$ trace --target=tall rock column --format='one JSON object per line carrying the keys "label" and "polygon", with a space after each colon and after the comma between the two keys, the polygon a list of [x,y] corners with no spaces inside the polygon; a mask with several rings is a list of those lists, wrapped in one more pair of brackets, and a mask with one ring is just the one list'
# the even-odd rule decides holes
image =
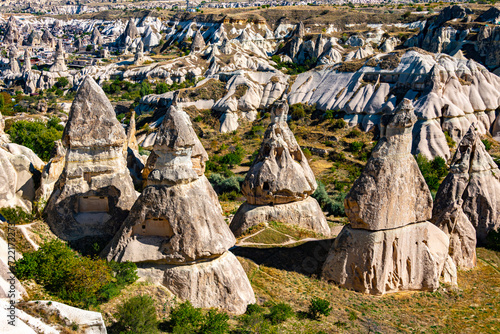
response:
{"label": "tall rock column", "polygon": [[242,186],[242,191],[247,199],[238,210],[231,223],[230,228],[237,237],[251,227],[263,222],[274,221],[296,225],[326,235],[330,235],[330,230],[325,217],[317,201],[310,196],[315,190],[317,186],[314,175],[307,161],[287,123],[287,117],[289,108],[286,100],[278,100],[273,106],[271,113],[271,122],[266,131],[258,154],[248,172]]}
{"label": "tall rock column", "polygon": [[427,220],[431,218],[432,206],[432,198],[429,190],[414,158],[411,154],[412,129],[416,119],[411,101],[405,98],[392,114],[383,116],[381,123],[381,137],[360,177],[356,181],[344,201],[345,208],[350,224],[346,225],[335,240],[323,268],[323,277],[346,288],[377,295],[404,290],[436,290],[439,286],[439,278],[447,261],[449,265],[455,266],[448,256],[449,241],[446,234]]}
{"label": "tall rock column", "polygon": [[53,64],[49,69],[50,72],[64,72],[68,70],[65,61],[65,54],[63,45],[61,39],[59,39],[56,48],[55,56],[55,60]]}
{"label": "tall rock column", "polygon": [[487,152],[476,129],[476,125],[472,124],[468,131],[461,141],[451,163],[450,172],[440,186],[437,193],[434,205],[432,221],[450,236],[450,254],[459,267],[466,269],[474,267],[476,263],[476,238],[479,245],[485,245],[488,232],[500,230],[500,170]]}
{"label": "tall rock column", "polygon": [[101,88],[92,78],[86,76],[79,88],[71,108],[66,126],[63,133],[62,143],[66,149],[66,154],[63,171],[55,185],[46,207],[47,221],[53,232],[63,240],[84,242],[89,238],[100,238],[110,240],[121,226],[137,197],[126,163],[127,141],[125,131],[116,118],[114,109]]}
{"label": "tall rock column", "polygon": [[167,112],[158,132],[153,149],[147,164],[152,167],[147,179],[147,185],[132,208],[129,216],[110,244],[102,253],[108,260],[136,262],[139,269],[139,275],[147,277],[166,287],[183,300],[190,300],[195,307],[215,307],[239,314],[244,313],[248,304],[255,302],[254,294],[248,279],[241,265],[236,258],[228,249],[235,244],[235,239],[224,220],[217,196],[204,174],[205,166],[208,156],[192,127],[189,116],[183,111],[173,105]]}

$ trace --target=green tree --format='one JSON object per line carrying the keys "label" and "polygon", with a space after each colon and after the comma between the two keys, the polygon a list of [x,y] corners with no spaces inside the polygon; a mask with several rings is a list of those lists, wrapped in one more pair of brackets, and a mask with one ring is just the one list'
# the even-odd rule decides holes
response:
{"label": "green tree", "polygon": [[149,296],[145,295],[139,295],[129,299],[122,304],[118,306],[118,310],[114,317],[118,319],[117,327],[123,332],[138,334],[149,334],[158,333],[158,322],[153,299]]}
{"label": "green tree", "polygon": [[69,80],[65,77],[59,77],[57,80],[57,86],[61,88],[63,88],[69,85]]}
{"label": "green tree", "polygon": [[55,126],[54,127],[39,121],[31,122],[22,120],[13,123],[7,132],[10,135],[12,142],[25,146],[33,150],[42,160],[47,161],[50,159],[50,154],[54,146],[54,142],[62,138],[62,132],[60,128]]}
{"label": "green tree", "polygon": [[152,93],[151,89],[151,85],[146,81],[141,82],[140,95],[142,97],[148,95]]}

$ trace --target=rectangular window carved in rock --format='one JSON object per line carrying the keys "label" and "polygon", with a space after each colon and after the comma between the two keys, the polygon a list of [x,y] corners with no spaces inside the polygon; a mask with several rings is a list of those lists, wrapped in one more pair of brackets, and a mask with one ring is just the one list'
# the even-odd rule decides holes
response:
{"label": "rectangular window carved in rock", "polygon": [[81,196],[78,200],[78,213],[89,212],[109,212],[109,204],[108,197],[104,196]]}

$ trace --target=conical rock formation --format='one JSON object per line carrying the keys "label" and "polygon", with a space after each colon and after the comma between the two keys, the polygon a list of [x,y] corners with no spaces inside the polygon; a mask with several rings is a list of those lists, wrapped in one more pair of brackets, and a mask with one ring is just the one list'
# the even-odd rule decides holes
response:
{"label": "conical rock formation", "polygon": [[206,44],[203,37],[200,32],[199,30],[198,30],[195,35],[191,46],[191,51],[194,52],[199,52],[203,50],[205,48]]}
{"label": "conical rock formation", "polygon": [[68,70],[65,61],[65,54],[63,46],[62,41],[60,38],[56,47],[55,58],[55,60],[53,64],[49,69],[50,72],[64,72]]}
{"label": "conical rock formation", "polygon": [[432,198],[424,179],[414,158],[410,153],[412,140],[412,128],[417,119],[413,112],[413,108],[409,100],[404,100],[395,115],[385,115],[381,121],[381,139],[373,152],[363,172],[353,185],[352,189],[345,199],[345,211],[353,228],[361,228],[374,231],[399,227],[406,225],[411,222],[418,222],[425,221],[431,218],[432,210]]}
{"label": "conical rock formation", "polygon": [[[410,100],[405,99],[396,109],[393,115],[385,115],[382,121],[381,138],[374,150],[364,170],[347,196],[345,202],[346,212],[351,223],[345,226],[333,244],[323,268],[323,277],[338,284],[343,287],[370,294],[380,294],[405,290],[436,290],[439,286],[439,279],[446,262],[453,268],[453,262],[448,262],[449,239],[444,232],[426,220],[430,219],[432,208],[432,198],[415,161],[411,153],[412,128],[416,120]],[[452,268],[446,272],[453,273]]]}
{"label": "conical rock formation", "polygon": [[208,157],[193,129],[188,115],[173,105],[168,111],[161,125],[151,154],[147,164],[150,170],[147,180],[147,185],[134,205],[127,219],[108,247],[102,252],[108,260],[125,261],[132,261],[138,264],[140,275],[149,277],[155,281],[166,286],[181,299],[189,299],[196,307],[216,307],[240,314],[245,312],[247,304],[255,302],[253,291],[241,265],[228,249],[234,245],[235,239],[224,220],[217,196],[204,174],[205,164]]}
{"label": "conical rock formation", "polygon": [[55,185],[54,190],[48,202],[46,209],[48,223],[54,233],[63,239],[73,241],[88,237],[99,237],[109,240],[118,230],[137,197],[126,163],[127,138],[123,128],[116,118],[114,110],[106,96],[97,83],[90,77],[86,77],[80,86],[72,105],[67,123],[63,133],[62,142],[67,151],[66,153],[64,169]]}
{"label": "conical rock formation", "polygon": [[[484,245],[489,232],[500,229],[500,171],[486,150],[476,129],[476,125],[472,124],[468,131],[461,141],[451,163],[450,172],[440,186],[436,195],[432,221],[444,230],[449,232],[452,239],[458,238],[457,242],[462,246],[455,245],[453,249],[457,251],[461,248],[462,255],[455,256],[462,267],[469,268],[475,266],[475,238],[479,245]],[[472,235],[469,223],[476,231],[476,236]],[[448,219],[451,214],[453,220]]]}
{"label": "conical rock formation", "polygon": [[242,191],[248,200],[239,209],[231,223],[231,229],[235,235],[239,235],[249,228],[260,223],[270,220],[274,220],[286,223],[298,225],[299,227],[311,229],[322,234],[329,235],[330,231],[325,218],[316,200],[309,197],[315,190],[317,186],[313,172],[310,168],[306,158],[300,148],[286,122],[288,113],[288,105],[284,99],[275,103],[271,115],[272,121],[265,133],[259,152],[248,172],[242,186]]}

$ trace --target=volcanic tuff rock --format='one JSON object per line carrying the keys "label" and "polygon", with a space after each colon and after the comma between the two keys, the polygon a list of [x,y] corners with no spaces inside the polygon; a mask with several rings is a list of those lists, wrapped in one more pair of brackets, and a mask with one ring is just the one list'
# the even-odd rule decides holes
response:
{"label": "volcanic tuff rock", "polygon": [[132,208],[128,217],[112,241],[103,252],[108,260],[136,262],[141,269],[139,273],[154,271],[160,271],[159,283],[163,284],[181,299],[189,299],[196,307],[219,307],[238,314],[245,313],[247,304],[255,302],[252,289],[244,271],[240,264],[228,250],[235,243],[235,239],[224,220],[217,196],[204,174],[205,164],[208,157],[193,129],[188,115],[176,106],[171,106],[165,116],[158,132],[152,152],[146,166],[147,180],[145,188]]}
{"label": "volcanic tuff rock", "polygon": [[[299,74],[291,87],[288,99],[289,104],[304,103],[315,106],[321,110],[336,110],[346,112],[344,118],[351,126],[358,125],[366,131],[378,125],[384,112],[394,110],[397,98],[393,92],[398,91],[407,98],[414,101],[415,113],[418,119],[413,130],[412,154],[420,153],[430,158],[438,155],[446,158],[450,156],[450,150],[444,134],[446,130],[455,142],[459,142],[472,122],[477,122],[478,130],[481,134],[486,133],[495,119],[494,111],[500,104],[500,78],[489,71],[483,66],[471,60],[456,59],[443,54],[433,55],[417,49],[410,49],[403,53],[377,54],[370,60],[373,65],[367,64],[354,72],[339,72],[331,68],[321,68]],[[374,60],[380,61],[376,66]]]}
{"label": "volcanic tuff rock", "polygon": [[5,45],[12,44],[19,44],[22,42],[20,33],[19,33],[16,21],[15,20],[14,16],[11,16],[8,21],[7,24],[4,34],[3,42]]}
{"label": "volcanic tuff rock", "polygon": [[374,231],[394,228],[404,226],[412,222],[422,222],[431,218],[432,198],[415,159],[411,154],[412,129],[416,120],[410,100],[405,99],[392,114],[383,116],[381,123],[381,137],[364,169],[362,174],[355,182],[345,201],[345,210],[351,224],[352,228],[360,228]]}
{"label": "volcanic tuff rock", "polygon": [[48,224],[56,235],[65,240],[79,240],[86,237],[94,237],[111,238],[118,229],[125,218],[137,197],[126,163],[127,138],[123,128],[116,118],[114,109],[98,84],[90,77],[85,77],[78,90],[72,105],[66,126],[63,133],[62,143],[67,150],[64,169],[55,185],[54,190],[47,204],[46,211]]}
{"label": "volcanic tuff rock", "polygon": [[59,38],[58,43],[56,49],[55,56],[55,60],[53,64],[48,71],[53,72],[64,72],[68,70],[65,61],[65,53],[61,38],[60,40]]}
{"label": "volcanic tuff rock", "polygon": [[4,132],[5,126],[5,121],[2,114],[0,112],[0,145],[10,142],[9,136]]}
{"label": "volcanic tuff rock", "polygon": [[195,35],[191,46],[191,51],[194,52],[198,52],[202,51],[205,47],[206,45],[202,35],[199,30],[198,30]]}
{"label": "volcanic tuff rock", "polygon": [[350,224],[346,225],[336,239],[323,266],[323,277],[336,283],[345,288],[372,294],[380,294],[405,290],[436,290],[439,286],[439,278],[448,259],[449,240],[445,233],[425,220],[429,218],[432,208],[432,198],[414,159],[410,154],[412,127],[416,120],[411,102],[405,98],[391,115],[385,115],[382,120],[381,137],[365,168],[346,198],[345,205]]}
{"label": "volcanic tuff rock", "polygon": [[[309,228],[319,233],[329,235],[329,228],[316,200],[303,201],[314,192],[317,186],[314,175],[308,164],[307,160],[295,139],[286,122],[289,108],[285,100],[280,100],[273,105],[271,113],[271,122],[266,131],[258,154],[248,172],[242,185],[242,192],[248,200],[240,207],[231,224],[231,230],[238,235],[248,228],[264,221],[258,221],[254,218],[276,217],[278,221],[298,225],[304,228]],[[287,208],[291,210],[292,206],[299,216],[288,215]],[[279,206],[297,201],[296,205]],[[265,210],[270,210],[270,214],[263,214]],[[249,212],[257,209],[259,214]],[[251,216],[251,220],[245,220]]]}
{"label": "volcanic tuff rock", "polygon": [[[462,253],[461,257],[463,261],[457,261],[470,268],[475,262],[474,237],[471,233],[470,223],[475,228],[478,245],[484,245],[489,231],[500,230],[500,170],[485,149],[475,125],[472,125],[460,143],[451,163],[450,172],[440,186],[437,193],[433,213],[433,222],[449,233],[452,240],[458,238],[453,249]],[[457,253],[456,257],[461,256]]]}
{"label": "volcanic tuff rock", "polygon": [[103,39],[101,34],[97,27],[96,25],[92,31],[91,40],[91,44],[98,46],[103,44]]}
{"label": "volcanic tuff rock", "polygon": [[36,190],[36,201],[46,202],[50,197],[53,191],[55,184],[59,178],[64,169],[65,165],[66,149],[62,144],[61,140],[56,140],[53,151],[51,153],[51,157],[49,161],[43,168],[41,179],[40,187]]}

